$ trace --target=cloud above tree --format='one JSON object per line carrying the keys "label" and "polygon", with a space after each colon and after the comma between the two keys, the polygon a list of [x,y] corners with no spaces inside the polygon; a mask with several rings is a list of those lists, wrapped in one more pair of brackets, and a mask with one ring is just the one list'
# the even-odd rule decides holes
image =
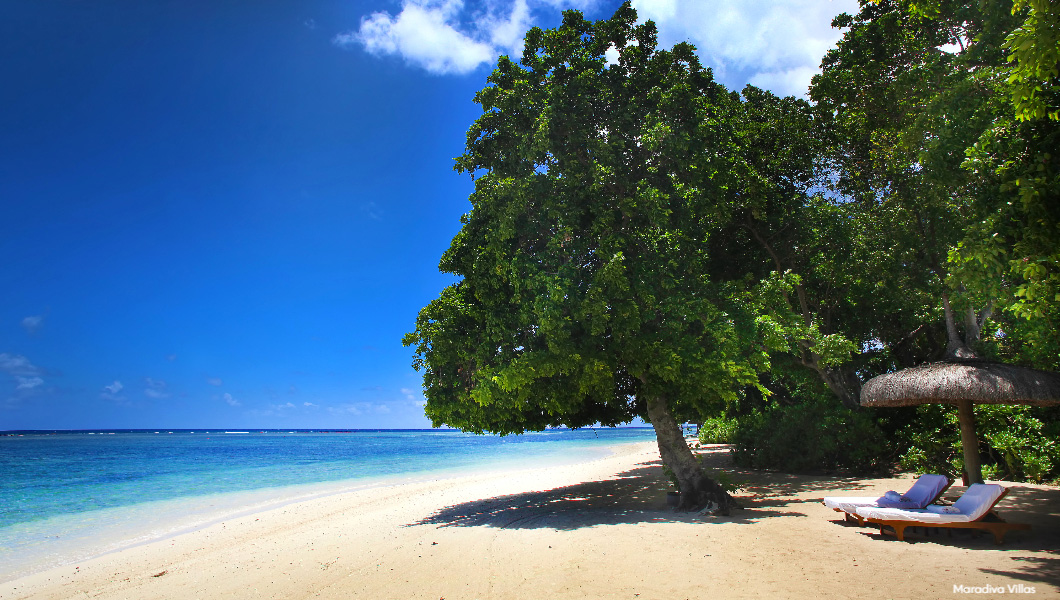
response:
{"label": "cloud above tree", "polygon": [[[803,95],[825,52],[839,40],[840,32],[831,28],[832,18],[842,12],[857,12],[857,0],[755,0],[743,2],[708,2],[693,0],[633,0],[641,21],[653,20],[659,28],[661,44],[670,45],[687,40],[695,45],[704,64],[714,69],[721,81],[745,81],[783,95]],[[494,63],[499,54],[520,56],[524,31],[540,23],[534,18],[546,10],[591,9],[603,3],[587,1],[539,0],[508,0],[469,4],[461,0],[404,0],[396,15],[382,10],[362,17],[359,29],[336,35],[333,43],[344,48],[361,48],[375,56],[399,56],[409,65],[437,75],[463,75]]]}
{"label": "cloud above tree", "polygon": [[687,40],[695,45],[704,64],[714,68],[721,80],[730,72],[739,70],[752,84],[782,95],[805,95],[811,77],[819,71],[820,62],[827,50],[835,45],[842,33],[831,27],[832,18],[843,12],[858,12],[857,0],[749,0],[738,2],[711,2],[680,0],[634,0],[632,4],[641,20],[654,20],[658,26],[661,44],[668,45]]}
{"label": "cloud above tree", "polygon": [[465,74],[494,61],[500,53],[519,53],[523,33],[532,25],[527,0],[516,0],[504,7],[499,3],[474,10],[468,9],[462,0],[404,0],[396,16],[382,10],[363,17],[358,30],[340,34],[334,38],[334,43],[341,47],[361,46],[371,54],[379,56],[395,55],[403,58],[407,63],[438,75]]}

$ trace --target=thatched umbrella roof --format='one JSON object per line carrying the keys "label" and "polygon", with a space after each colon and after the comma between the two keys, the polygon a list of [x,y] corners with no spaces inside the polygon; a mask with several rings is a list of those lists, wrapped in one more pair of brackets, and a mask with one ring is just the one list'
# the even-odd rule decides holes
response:
{"label": "thatched umbrella roof", "polygon": [[963,399],[979,404],[1023,404],[1041,406],[1060,404],[1060,374],[980,360],[962,360],[931,363],[876,377],[867,382],[862,389],[859,402],[864,406],[890,407],[937,403],[957,404]]}
{"label": "thatched umbrella roof", "polygon": [[1041,406],[1060,404],[1060,374],[975,359],[966,359],[931,363],[876,377],[870,380],[863,386],[859,403],[864,406],[884,407],[907,406],[929,403],[944,403],[958,405],[958,414],[965,459],[965,469],[968,483],[983,483],[972,405],[976,403],[987,404],[1023,404]]}

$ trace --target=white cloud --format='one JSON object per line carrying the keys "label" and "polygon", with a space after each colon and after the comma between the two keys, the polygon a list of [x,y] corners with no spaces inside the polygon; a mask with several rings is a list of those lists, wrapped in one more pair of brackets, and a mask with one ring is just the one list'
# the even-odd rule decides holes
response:
{"label": "white cloud", "polygon": [[672,19],[677,13],[678,0],[641,0],[633,2],[638,11],[638,15],[641,19],[648,18],[658,21]]}
{"label": "white cloud", "polygon": [[697,1],[691,0],[633,0],[641,21],[651,19],[659,26],[661,46],[687,40],[695,45],[704,64],[715,69],[721,80],[729,70],[746,73],[749,81],[783,95],[805,95],[811,76],[816,73],[824,53],[840,39],[841,32],[831,28],[832,17],[843,12],[858,12],[857,0],[748,0],[740,2]]}
{"label": "white cloud", "polygon": [[147,387],[144,390],[144,394],[151,398],[157,399],[161,399],[169,397],[167,391],[167,385],[165,381],[157,380],[147,377],[145,381]]}
{"label": "white cloud", "polygon": [[[494,47],[502,50],[515,57],[521,56],[524,44],[523,39],[527,30],[532,26],[529,7],[526,0],[516,0],[509,15],[505,17],[501,17],[496,14],[487,15],[479,25],[487,33]],[[502,53],[494,51],[494,56]]]}
{"label": "white cloud", "polygon": [[[694,43],[703,62],[714,69],[719,79],[739,89],[746,81],[784,95],[805,95],[810,78],[816,73],[824,53],[840,38],[840,32],[831,28],[831,18],[842,12],[858,12],[858,0],[746,0],[741,2],[710,0],[633,0],[641,21],[654,20],[660,31],[660,45],[667,47],[684,40]],[[395,55],[434,74],[465,74],[493,62],[498,54],[521,55],[523,34],[534,24],[533,9],[557,10],[602,8],[597,0],[486,0],[471,7],[462,0],[403,0],[396,15],[378,11],[362,18],[359,29],[335,36],[334,44],[344,47],[360,47],[377,56]],[[609,62],[617,59],[614,48],[607,53]]]}
{"label": "white cloud", "polygon": [[575,9],[585,11],[592,9],[601,4],[601,0],[540,0],[540,3],[559,10]]}
{"label": "white cloud", "polygon": [[[605,60],[608,65],[618,64],[620,57],[620,50],[613,45],[611,45],[605,52]],[[627,47],[632,46],[639,46],[639,42],[634,39],[627,41]]]}
{"label": "white cloud", "polygon": [[[282,404],[271,404],[263,409],[252,409],[248,410],[248,414],[265,417],[274,417],[287,418],[292,415],[291,411],[301,408],[292,402],[287,402]],[[306,403],[302,405],[303,412],[307,409],[315,408],[317,406],[310,403]]]}
{"label": "white cloud", "polygon": [[757,87],[770,90],[785,95],[801,95],[806,93],[811,78],[820,72],[818,68],[805,66],[782,71],[756,73],[748,82]]}
{"label": "white cloud", "polygon": [[388,414],[392,411],[389,406],[383,403],[359,402],[345,404],[335,407],[328,407],[328,412],[337,415],[345,415],[384,414]]}
{"label": "white cloud", "polygon": [[0,353],[0,374],[8,376],[12,379],[14,384],[13,395],[3,402],[7,405],[15,405],[22,399],[39,394],[46,389],[41,387],[45,382],[43,377],[47,375],[45,370],[35,365],[25,356],[7,353]]}
{"label": "white cloud", "polygon": [[16,376],[16,380],[18,381],[17,390],[29,390],[41,385],[44,381],[39,377],[26,377]]}
{"label": "white cloud", "polygon": [[223,393],[223,400],[231,406],[236,407],[241,406],[241,403],[236,399],[229,393]]}
{"label": "white cloud", "polygon": [[44,374],[44,370],[34,365],[25,356],[5,353],[0,353],[0,372],[13,376],[34,377]]}
{"label": "white cloud", "polygon": [[532,24],[527,0],[515,0],[511,2],[487,2],[486,10],[476,14],[466,11],[463,0],[403,0],[400,12],[396,16],[386,12],[376,12],[362,18],[359,29],[340,34],[334,38],[334,44],[343,47],[360,46],[373,55],[399,55],[408,63],[423,68],[433,74],[466,74],[483,65],[492,64],[500,53],[506,53],[517,56],[521,51],[523,34]]}
{"label": "white cloud", "polygon": [[382,219],[383,212],[375,202],[368,202],[360,206],[361,212],[365,214],[369,219],[378,221]]}
{"label": "white cloud", "polygon": [[126,399],[118,394],[124,389],[124,385],[120,381],[116,380],[111,384],[102,387],[102,391],[100,393],[100,398],[121,403]]}
{"label": "white cloud", "polygon": [[401,388],[401,393],[405,395],[406,399],[410,401],[415,406],[422,407],[426,405],[426,401],[422,394],[422,389]]}
{"label": "white cloud", "polygon": [[209,385],[216,386],[220,386],[224,384],[221,378],[215,377],[207,377],[206,381]]}
{"label": "white cloud", "polygon": [[27,316],[21,320],[21,324],[30,335],[35,334],[42,324],[44,319],[44,315],[37,315],[35,316]]}
{"label": "white cloud", "polygon": [[361,415],[362,413],[361,409],[356,405],[350,404],[347,404],[336,407],[328,407],[328,413],[339,415],[344,414]]}
{"label": "white cloud", "polygon": [[305,402],[304,401],[303,406],[309,408],[317,408],[320,406],[311,402]]}

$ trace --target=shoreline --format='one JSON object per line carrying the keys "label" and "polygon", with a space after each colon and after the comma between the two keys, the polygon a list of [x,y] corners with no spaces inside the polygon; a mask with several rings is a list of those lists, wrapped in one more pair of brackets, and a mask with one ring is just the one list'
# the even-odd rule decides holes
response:
{"label": "shoreline", "polygon": [[[498,458],[480,463],[401,473],[228,492],[215,493],[142,503],[50,518],[43,522],[58,521],[57,530],[62,530],[63,520],[71,517],[80,518],[87,514],[108,522],[97,531],[91,529],[76,536],[82,542],[58,546],[19,565],[11,566],[0,560],[0,585],[41,572],[64,567],[200,531],[214,525],[332,496],[412,484],[497,476],[519,471],[577,465],[602,459],[620,452],[621,447],[642,444],[646,442],[624,442],[595,448],[581,448],[572,458],[553,455],[536,456],[530,466],[517,467],[511,457]],[[149,522],[130,526],[124,523],[143,518]],[[37,528],[40,523],[20,524],[12,527],[27,525]],[[83,540],[89,535],[99,536],[90,541]]]}
{"label": "shoreline", "polygon": [[980,588],[1023,585],[1021,597],[1060,597],[1060,488],[1017,483],[997,510],[1010,521],[1033,523],[1033,531],[1010,533],[1004,546],[995,546],[990,535],[909,535],[915,542],[900,542],[874,529],[853,527],[819,502],[825,495],[875,495],[909,486],[910,475],[881,479],[774,474],[731,468],[725,447],[710,446],[701,451],[709,468],[724,468],[745,486],[735,496],[745,508],[723,518],[671,512],[665,505],[666,482],[652,441],[618,445],[614,454],[584,463],[403,483],[330,495],[215,523],[202,529],[0,584],[1,598],[69,598],[86,595],[100,598],[291,597],[352,598],[616,598],[775,597],[953,598],[955,587]]}

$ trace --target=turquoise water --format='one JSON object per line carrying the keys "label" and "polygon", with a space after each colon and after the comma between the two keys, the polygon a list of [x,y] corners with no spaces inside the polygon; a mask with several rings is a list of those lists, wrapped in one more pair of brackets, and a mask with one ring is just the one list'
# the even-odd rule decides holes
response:
{"label": "turquoise water", "polygon": [[341,432],[297,431],[190,431],[184,430],[27,433],[0,436],[0,582],[46,567],[67,563],[194,528],[238,514],[337,491],[375,485],[387,480],[451,474],[477,469],[520,465],[581,462],[605,455],[610,445],[654,440],[652,429],[556,430],[508,437],[479,436],[452,431],[363,431]]}

